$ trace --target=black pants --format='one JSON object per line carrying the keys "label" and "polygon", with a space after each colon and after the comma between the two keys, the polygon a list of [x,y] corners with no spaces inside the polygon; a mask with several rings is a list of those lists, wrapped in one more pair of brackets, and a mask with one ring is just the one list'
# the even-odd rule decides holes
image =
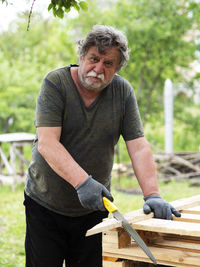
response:
{"label": "black pants", "polygon": [[102,221],[103,218],[107,217],[108,213],[99,211],[91,213],[91,214],[79,217],[70,217],[61,215],[51,211],[38,204],[25,194],[25,200],[24,202],[26,214],[26,237],[25,241],[26,259],[26,267],[62,267],[65,259],[66,267],[102,267],[102,237],[100,233],[92,236],[86,237],[85,236],[86,231],[98,223]]}

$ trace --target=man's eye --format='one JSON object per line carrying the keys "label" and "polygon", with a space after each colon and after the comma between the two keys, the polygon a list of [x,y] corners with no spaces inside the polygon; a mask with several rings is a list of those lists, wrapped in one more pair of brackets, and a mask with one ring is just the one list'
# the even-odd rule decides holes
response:
{"label": "man's eye", "polygon": [[97,62],[99,60],[97,58],[93,57],[89,59],[91,60],[89,61],[93,62]]}
{"label": "man's eye", "polygon": [[110,67],[114,64],[111,62],[105,62],[105,65],[109,67]]}

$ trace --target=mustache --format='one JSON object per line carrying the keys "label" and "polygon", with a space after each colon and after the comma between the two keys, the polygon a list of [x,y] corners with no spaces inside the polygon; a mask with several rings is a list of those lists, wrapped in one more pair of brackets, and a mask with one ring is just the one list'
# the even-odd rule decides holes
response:
{"label": "mustache", "polygon": [[93,71],[89,71],[91,72],[88,72],[86,77],[96,77],[103,81],[104,81],[104,74],[97,74],[97,73]]}

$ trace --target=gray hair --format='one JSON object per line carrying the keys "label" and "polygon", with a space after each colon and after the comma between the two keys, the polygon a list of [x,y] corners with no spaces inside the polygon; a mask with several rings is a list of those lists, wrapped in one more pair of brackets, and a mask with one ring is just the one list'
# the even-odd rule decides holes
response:
{"label": "gray hair", "polygon": [[117,71],[119,71],[122,67],[126,65],[129,59],[129,55],[128,42],[126,36],[120,31],[110,26],[99,25],[95,25],[88,33],[85,38],[85,39],[79,41],[78,44],[78,51],[79,59],[85,56],[90,48],[90,47],[95,46],[97,47],[97,51],[101,54],[105,54],[107,50],[113,47],[116,47],[120,53],[119,65]]}

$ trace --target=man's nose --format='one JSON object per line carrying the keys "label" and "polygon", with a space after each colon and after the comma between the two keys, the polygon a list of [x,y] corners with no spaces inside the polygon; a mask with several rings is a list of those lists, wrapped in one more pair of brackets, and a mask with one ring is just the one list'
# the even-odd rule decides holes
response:
{"label": "man's nose", "polygon": [[101,74],[105,71],[104,70],[103,62],[98,62],[97,64],[96,62],[94,69],[93,69],[97,74]]}

